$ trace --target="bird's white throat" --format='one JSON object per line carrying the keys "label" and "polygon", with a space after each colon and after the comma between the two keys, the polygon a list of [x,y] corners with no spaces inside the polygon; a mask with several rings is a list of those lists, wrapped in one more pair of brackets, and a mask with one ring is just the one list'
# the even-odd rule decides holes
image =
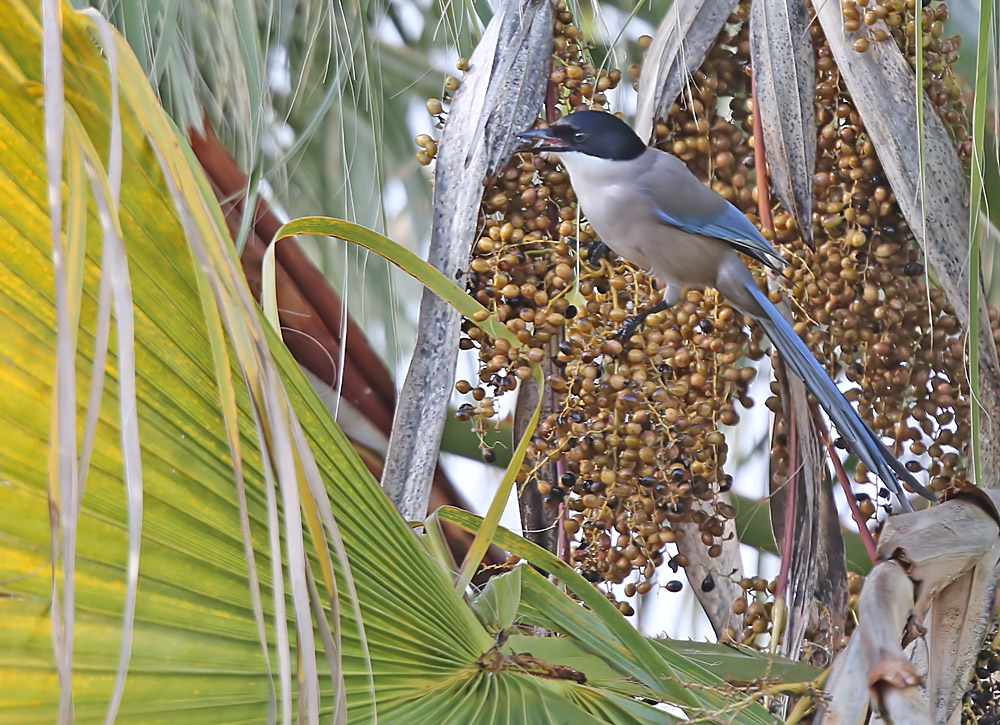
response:
{"label": "bird's white throat", "polygon": [[581,177],[590,177],[599,178],[609,174],[614,178],[619,171],[624,171],[623,167],[629,162],[598,157],[574,151],[559,152],[558,157],[570,175],[571,182],[575,182],[574,176]]}

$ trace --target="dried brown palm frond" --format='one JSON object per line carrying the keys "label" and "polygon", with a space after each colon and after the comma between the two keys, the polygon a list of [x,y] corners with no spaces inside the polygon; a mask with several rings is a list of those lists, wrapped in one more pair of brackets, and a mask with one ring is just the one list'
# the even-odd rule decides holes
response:
{"label": "dried brown palm frond", "polygon": [[[545,86],[545,61],[551,50],[552,8],[546,0],[526,0],[506,3],[491,22],[471,58],[464,82],[455,92],[437,154],[434,195],[434,212],[428,261],[450,278],[464,278],[471,246],[479,226],[482,191],[478,181],[491,178],[511,152],[514,132],[528,126],[543,98]],[[425,511],[452,384],[458,349],[460,317],[454,309],[425,289],[422,299],[416,349],[399,397],[382,486],[405,517],[420,519]]]}
{"label": "dried brown palm frond", "polygon": [[826,723],[862,723],[872,709],[890,723],[955,723],[962,697],[992,616],[1000,565],[999,493],[966,486],[957,489],[945,503],[922,511],[891,518],[879,541],[879,562],[868,576],[857,606],[860,622],[847,647],[836,659],[824,693],[825,701],[816,721]]}

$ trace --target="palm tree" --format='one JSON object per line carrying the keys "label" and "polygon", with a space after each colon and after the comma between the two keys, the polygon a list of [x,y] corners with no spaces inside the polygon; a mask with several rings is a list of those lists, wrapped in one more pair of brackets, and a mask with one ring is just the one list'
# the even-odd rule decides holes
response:
{"label": "palm tree", "polygon": [[[411,518],[424,518],[428,482],[447,485],[426,445],[406,445],[423,424],[435,446],[452,380],[431,395],[413,371],[455,358],[459,313],[467,317],[464,338],[484,351],[522,343],[483,284],[470,281],[475,300],[414,257],[431,218],[429,187],[413,156],[407,114],[439,89],[442,49],[470,58],[466,88],[491,79],[480,60],[498,54],[492,83],[523,75],[522,85],[483,97],[443,84],[453,106],[441,140],[424,140],[425,157],[438,150],[434,203],[438,213],[430,240],[432,260],[468,261],[469,238],[446,230],[500,228],[511,209],[490,196],[511,191],[500,178],[486,196],[458,192],[505,168],[505,150],[475,156],[477,120],[500,108],[525,126],[545,106],[599,104],[616,82],[606,70],[648,42],[605,35],[596,49],[581,46],[570,8],[557,5],[556,54],[567,73],[550,73],[552,21],[547,3],[505,4],[482,35],[488,7],[424,8],[420,33],[412,29],[413,8],[282,2],[225,8],[214,3],[92,3],[103,13],[75,13],[56,4],[7,1],[0,46],[7,71],[2,87],[7,190],[4,311],[12,352],[2,360],[11,403],[2,407],[12,439],[3,454],[4,642],[3,710],[10,722],[193,717],[210,722],[335,718],[446,722],[658,722],[672,718],[652,703],[670,703],[690,716],[753,722],[774,720],[760,703],[802,694],[792,718],[810,706],[819,670],[772,655],[813,657],[807,614],[817,597],[835,624],[848,616],[844,545],[862,541],[841,531],[818,451],[824,430],[790,380],[778,386],[775,475],[801,494],[770,497],[780,547],[758,530],[757,545],[784,554],[776,601],[718,573],[749,524],[769,504],[721,497],[713,503],[725,529],[699,548],[697,521],[672,521],[673,530],[687,530],[686,571],[719,634],[747,643],[741,650],[644,638],[622,617],[639,589],[568,543],[573,534],[601,549],[584,497],[562,478],[580,471],[547,455],[546,399],[560,400],[552,350],[541,360],[513,355],[510,366],[545,390],[537,407],[521,401],[518,445],[485,523],[454,509],[432,514],[416,537],[374,483],[388,455],[384,485]],[[808,33],[779,37],[781,16],[747,21],[748,4],[720,13],[696,3],[672,8],[649,48],[639,87],[639,117],[658,144],[699,143],[696,99],[671,105],[688,80],[678,68],[702,66],[694,87],[730,83],[734,151],[754,140],[761,172],[765,151],[779,207],[772,231],[812,274],[800,228],[810,229],[813,180],[798,173],[809,160],[808,123],[751,126],[748,84],[735,64],[756,27],[755,48],[789,42],[798,85],[781,86],[782,59],[753,57],[760,98],[802,106],[814,79]],[[919,226],[902,199],[911,157],[900,153],[898,169],[877,150],[902,215],[925,246],[936,313],[952,320],[977,306],[978,287],[940,274],[959,252],[937,245],[939,164],[959,169],[941,150],[956,140],[969,158],[983,160],[982,107],[974,107],[971,143],[961,146],[963,121],[919,127],[926,221]],[[917,97],[861,92],[851,78],[886,66],[874,50],[838,47],[819,7],[826,45],[814,66],[841,85],[832,99],[853,107],[877,146],[877,117]],[[393,426],[392,371],[407,337],[419,283],[394,279],[387,264],[366,249],[392,259],[458,310],[425,299],[415,357]],[[561,512],[551,553],[496,528],[508,490],[517,481],[527,512]],[[643,306],[656,292],[640,272],[612,259],[581,278],[563,304],[607,300],[602,280],[627,279],[638,291],[629,303]],[[933,413],[968,411],[968,378],[988,409],[994,387],[989,348],[982,348]],[[965,447],[925,465],[942,485],[971,471],[992,481],[992,447]],[[697,152],[684,159],[766,223],[767,199]],[[476,597],[464,591],[491,541],[553,576],[508,561]],[[767,641],[733,604],[734,590],[746,607],[760,606],[774,623],[770,657],[750,649]],[[957,430],[971,439],[993,424],[966,412]],[[850,355],[841,338],[809,340],[832,359]],[[537,239],[555,267],[578,254]],[[612,602],[564,561],[607,581]],[[502,448],[474,440],[471,450],[505,462]],[[303,219],[279,230],[281,217],[309,213],[353,220]],[[733,393],[714,400],[713,421],[732,410]],[[857,229],[827,224],[818,225],[842,242]],[[964,683],[970,654],[956,658],[954,682]],[[799,310],[818,315],[805,284]],[[426,354],[418,343],[429,335],[445,341]],[[664,9],[643,7],[639,15],[655,24]],[[863,505],[854,507],[861,534],[869,537]],[[446,160],[476,156],[460,174]],[[580,23],[600,36],[600,13]],[[427,323],[435,313],[450,318],[450,329]],[[484,405],[473,414],[482,433],[489,411]],[[783,439],[798,424],[801,450]],[[318,266],[337,290],[316,285]],[[902,230],[897,255],[911,255]],[[820,545],[791,551],[796,538]],[[603,546],[616,557],[629,545]]]}

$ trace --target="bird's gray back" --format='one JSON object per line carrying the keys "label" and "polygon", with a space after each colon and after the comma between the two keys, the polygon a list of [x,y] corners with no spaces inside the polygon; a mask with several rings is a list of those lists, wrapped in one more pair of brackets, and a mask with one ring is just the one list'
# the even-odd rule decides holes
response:
{"label": "bird's gray back", "polygon": [[730,256],[742,264],[725,242],[690,233],[663,223],[657,215],[657,206],[666,203],[670,208],[687,207],[716,213],[726,202],[695,178],[679,159],[651,148],[637,159],[627,161],[607,160],[575,153],[561,155],[582,210],[601,239],[619,255],[644,268],[667,283],[680,287],[716,287],[718,272],[725,257]]}

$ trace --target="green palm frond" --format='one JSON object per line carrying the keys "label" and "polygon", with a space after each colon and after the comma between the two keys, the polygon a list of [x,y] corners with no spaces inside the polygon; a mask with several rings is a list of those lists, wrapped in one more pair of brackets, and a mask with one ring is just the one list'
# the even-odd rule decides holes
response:
{"label": "green palm frond", "polygon": [[[128,46],[97,18],[67,12],[40,20],[34,3],[2,0],[5,24],[0,33],[0,190],[0,333],[6,341],[0,369],[5,395],[0,411],[7,436],[0,461],[0,723],[80,721],[165,722],[319,721],[398,722],[528,723],[667,722],[669,715],[601,685],[551,675],[547,662],[530,666],[498,652],[495,639],[453,585],[452,577],[399,517],[257,309],[241,274],[220,207],[179,131],[167,121]],[[65,162],[46,170],[46,135],[64,149]],[[619,632],[629,624],[615,612],[616,621],[593,628]],[[57,367],[70,373],[54,384]],[[75,530],[75,548],[62,546]],[[43,84],[43,26],[47,38]],[[685,705],[682,691],[668,698]]]}

